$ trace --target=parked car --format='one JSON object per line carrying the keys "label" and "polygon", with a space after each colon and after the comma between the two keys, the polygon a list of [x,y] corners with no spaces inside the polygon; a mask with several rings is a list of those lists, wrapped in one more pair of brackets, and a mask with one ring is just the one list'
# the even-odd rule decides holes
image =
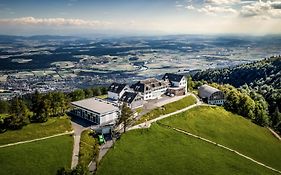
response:
{"label": "parked car", "polygon": [[102,135],[98,135],[98,141],[100,145],[105,143],[105,140],[103,134]]}

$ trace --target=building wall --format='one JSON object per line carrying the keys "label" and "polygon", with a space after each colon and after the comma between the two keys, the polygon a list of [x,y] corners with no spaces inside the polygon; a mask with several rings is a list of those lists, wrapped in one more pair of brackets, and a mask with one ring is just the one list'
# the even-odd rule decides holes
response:
{"label": "building wall", "polygon": [[72,112],[75,116],[83,118],[96,124],[99,124],[100,122],[100,114],[92,112],[93,111],[90,111],[78,108],[76,108],[72,110]]}
{"label": "building wall", "polygon": [[221,100],[208,100],[208,104],[215,105],[223,105],[225,101],[224,99],[219,99]]}
{"label": "building wall", "polygon": [[119,97],[117,93],[115,93],[108,91],[108,98],[116,100],[118,100],[118,96]]}
{"label": "building wall", "polygon": [[173,88],[169,88],[167,89],[167,93],[176,95],[177,96],[185,95],[186,93],[186,88],[182,87],[183,88],[175,88],[177,89]]}
{"label": "building wall", "polygon": [[72,112],[75,116],[80,117],[87,120],[92,122],[98,125],[103,125],[114,120],[117,120],[118,116],[118,111],[116,111],[109,113],[105,115],[103,115],[86,110],[78,108],[76,108],[72,110]]}
{"label": "building wall", "polygon": [[119,94],[117,93],[112,92],[108,91],[108,98],[116,100],[120,99],[125,92],[125,88],[126,89],[125,87]]}
{"label": "building wall", "polygon": [[143,100],[142,99],[140,100],[136,100],[131,103],[130,108],[133,109],[140,107],[144,106],[143,105]]}
{"label": "building wall", "polygon": [[168,87],[162,87],[156,90],[146,91],[144,94],[144,100],[147,100],[154,99],[158,98],[166,92],[167,88]]}
{"label": "building wall", "polygon": [[100,125],[109,124],[107,123],[114,121],[112,120],[117,120],[118,116],[118,112],[116,111],[114,112],[112,112],[108,114],[104,115],[103,114],[100,118]]}
{"label": "building wall", "polygon": [[208,102],[209,104],[218,105],[223,105],[225,101],[225,100],[223,92],[219,91],[214,93],[208,98]]}

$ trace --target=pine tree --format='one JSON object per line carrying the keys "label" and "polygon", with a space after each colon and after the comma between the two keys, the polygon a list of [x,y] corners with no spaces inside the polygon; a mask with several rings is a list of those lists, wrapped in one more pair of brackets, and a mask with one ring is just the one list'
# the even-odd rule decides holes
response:
{"label": "pine tree", "polygon": [[10,112],[10,116],[6,119],[7,124],[8,122],[8,127],[11,129],[20,129],[25,125],[28,123],[28,119],[29,111],[27,107],[24,102],[20,99],[16,97],[11,102]]}
{"label": "pine tree", "polygon": [[131,118],[133,115],[133,114],[132,110],[128,107],[126,103],[124,103],[121,108],[121,115],[119,119],[118,124],[119,124],[123,123],[124,131],[125,133],[126,131],[126,129],[129,124],[130,124]]}

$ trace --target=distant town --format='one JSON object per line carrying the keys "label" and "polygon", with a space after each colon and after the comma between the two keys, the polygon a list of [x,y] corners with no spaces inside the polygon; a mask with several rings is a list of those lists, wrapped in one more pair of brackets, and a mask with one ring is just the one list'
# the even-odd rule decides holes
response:
{"label": "distant town", "polygon": [[[281,44],[277,37],[256,37],[254,41],[252,37],[212,36],[181,35],[179,36],[153,37],[149,38],[143,37],[130,37],[118,39],[111,38],[109,39],[105,38],[85,39],[80,37],[40,36],[27,37],[7,36],[0,36],[0,99],[10,99],[15,96],[22,95],[35,92],[37,90],[44,93],[54,91],[59,91],[68,92],[74,89],[96,86],[107,86],[114,82],[123,83],[130,83],[152,77],[160,78],[167,72],[176,72],[184,75],[189,74],[193,74],[201,70],[233,66],[261,59],[270,55],[280,55]],[[258,41],[261,41],[267,44],[262,44]]]}

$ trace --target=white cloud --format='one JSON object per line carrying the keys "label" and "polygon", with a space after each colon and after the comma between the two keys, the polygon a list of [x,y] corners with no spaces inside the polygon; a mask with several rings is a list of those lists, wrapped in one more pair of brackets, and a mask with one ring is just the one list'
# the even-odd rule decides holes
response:
{"label": "white cloud", "polygon": [[196,8],[192,5],[189,5],[185,7],[186,9],[190,10],[194,10]]}
{"label": "white cloud", "polygon": [[23,18],[4,19],[0,19],[0,24],[20,25],[30,25],[37,26],[35,25],[41,26],[39,25],[58,26],[76,26],[89,27],[93,27],[109,25],[111,23],[107,22],[103,22],[95,20],[91,20],[75,19],[57,18],[43,18],[25,17],[21,17]]}
{"label": "white cloud", "polygon": [[181,4],[176,4],[177,9],[178,8],[182,8],[184,6]]}
{"label": "white cloud", "polygon": [[260,2],[256,2],[248,5],[243,6],[240,12],[240,15],[243,17],[257,17],[265,19],[274,18],[281,18],[281,2],[279,1],[274,2],[268,1],[265,2],[261,1]]}
{"label": "white cloud", "polygon": [[225,4],[233,4],[238,3],[241,1],[239,0],[205,0],[205,3],[212,4],[218,4],[216,5]]}
{"label": "white cloud", "polygon": [[237,11],[234,9],[229,7],[215,6],[207,5],[203,7],[199,9],[198,8],[198,12],[204,13],[209,15],[216,16],[218,14],[224,14],[233,15],[237,14]]}

